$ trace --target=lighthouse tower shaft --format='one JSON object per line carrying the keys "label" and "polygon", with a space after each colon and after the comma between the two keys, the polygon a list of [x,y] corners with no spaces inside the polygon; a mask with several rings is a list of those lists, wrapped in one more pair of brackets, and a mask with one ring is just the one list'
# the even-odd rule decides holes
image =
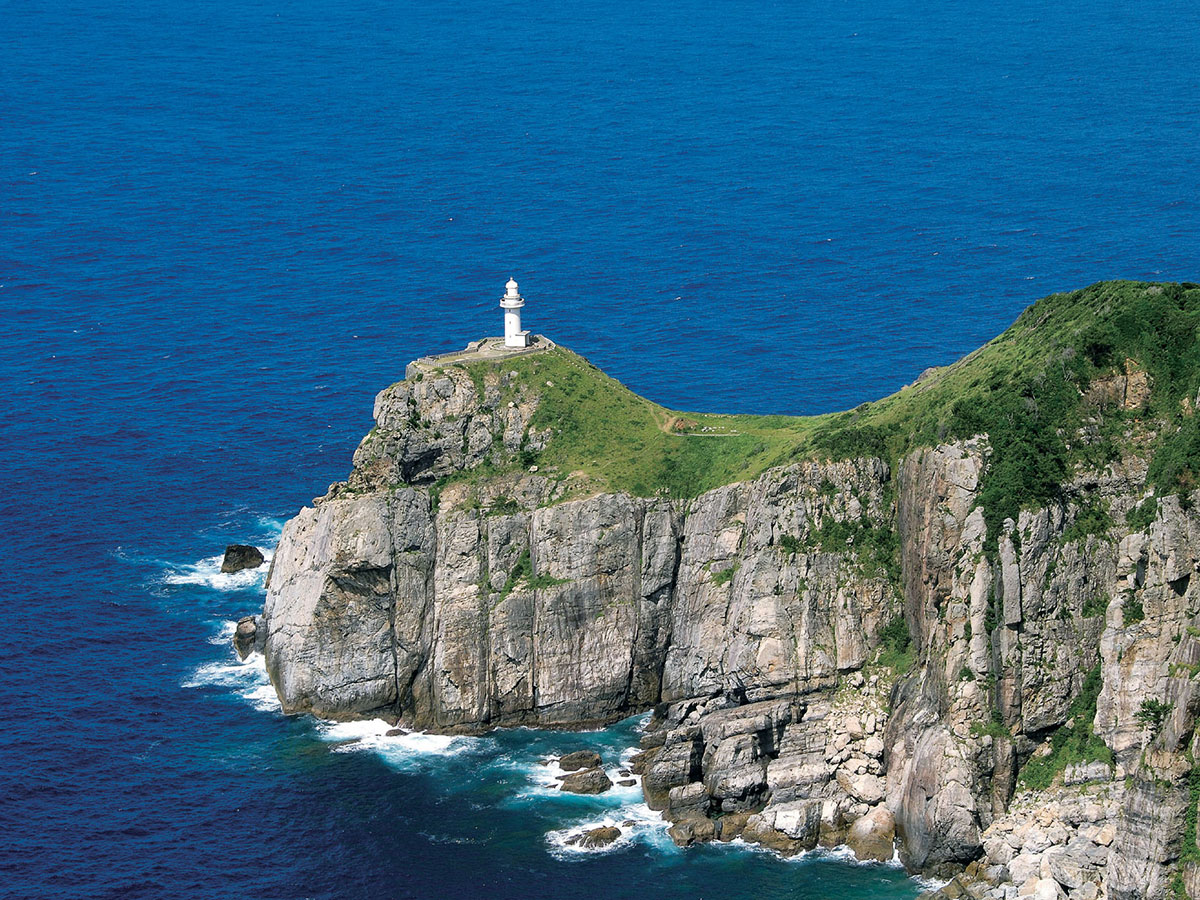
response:
{"label": "lighthouse tower shaft", "polygon": [[505,347],[514,348],[523,348],[529,346],[529,332],[521,330],[521,309],[525,304],[524,300],[518,292],[518,286],[516,280],[510,279],[506,286],[506,292],[500,302],[500,306],[504,311],[505,335]]}

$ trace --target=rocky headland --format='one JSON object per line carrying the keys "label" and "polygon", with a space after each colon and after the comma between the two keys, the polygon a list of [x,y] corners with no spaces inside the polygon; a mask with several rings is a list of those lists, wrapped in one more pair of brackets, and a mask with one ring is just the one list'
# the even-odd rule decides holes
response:
{"label": "rocky headland", "polygon": [[263,616],[238,628],[244,645],[261,647],[284,710],[331,718],[382,717],[419,730],[468,733],[515,724],[575,728],[654,710],[634,764],[648,804],[665,815],[677,844],[742,837],[789,854],[819,845],[849,844],[862,859],[901,859],[910,870],[949,879],[940,897],[1200,898],[1196,713],[1200,707],[1200,415],[1200,288],[1120,282],[1039,300],[1003,335],[955,365],[932,371],[896,395],[843,414],[809,418],[677,415],[638,397],[561,346],[506,359],[421,359],[375,400],[375,426],[357,449],[351,474],[287,523],[273,558]]}

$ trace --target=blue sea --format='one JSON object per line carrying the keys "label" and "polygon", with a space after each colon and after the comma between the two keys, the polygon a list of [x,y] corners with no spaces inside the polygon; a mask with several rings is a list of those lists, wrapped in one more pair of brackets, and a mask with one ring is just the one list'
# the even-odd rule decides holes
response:
{"label": "blue sea", "polygon": [[[740,845],[676,849],[629,790],[586,800],[553,793],[548,756],[593,745],[615,769],[636,740],[637,719],[587,735],[514,730],[475,738],[382,740],[378,724],[340,725],[281,715],[258,662],[238,663],[228,644],[232,621],[261,608],[263,572],[221,577],[218,556],[230,541],[272,548],[284,521],[346,472],[378,390],[401,377],[407,360],[501,331],[498,299],[511,275],[527,299],[524,325],[578,351],[642,394],[676,409],[817,414],[882,396],[989,340],[1038,297],[1109,278],[1200,281],[1200,6],[1185,2],[747,2],[740,0],[489,2],[69,0],[0,4],[0,340],[4,620],[0,651],[0,897],[195,898],[913,898],[922,888],[895,867],[856,865],[835,854],[785,861]],[[604,821],[635,823],[609,853],[582,853],[563,846],[572,829]]]}

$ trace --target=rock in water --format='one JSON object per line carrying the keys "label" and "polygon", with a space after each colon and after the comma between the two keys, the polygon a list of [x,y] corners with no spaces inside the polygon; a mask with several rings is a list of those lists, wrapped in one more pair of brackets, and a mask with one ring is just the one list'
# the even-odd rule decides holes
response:
{"label": "rock in water", "polygon": [[581,769],[590,769],[600,766],[601,762],[600,755],[595,751],[581,750],[564,755],[558,762],[559,767],[564,771],[569,772]]}
{"label": "rock in water", "polygon": [[694,814],[677,822],[668,828],[667,833],[678,847],[687,847],[694,843],[702,843],[712,841],[716,834],[716,825],[706,817]]}
{"label": "rock in water", "polygon": [[244,659],[255,649],[261,650],[260,632],[258,627],[259,621],[258,616],[246,616],[239,620],[236,627],[234,638],[234,645],[240,659]]}
{"label": "rock in water", "polygon": [[605,826],[592,829],[573,836],[566,841],[567,845],[578,846],[585,849],[594,849],[608,846],[615,842],[622,834],[621,830],[614,826]]}
{"label": "rock in water", "polygon": [[579,794],[599,794],[608,790],[614,785],[602,768],[596,767],[575,772],[562,777],[561,791]]}
{"label": "rock in water", "polygon": [[232,544],[227,546],[221,568],[222,573],[233,573],[262,565],[265,559],[261,551],[256,547],[249,545]]}

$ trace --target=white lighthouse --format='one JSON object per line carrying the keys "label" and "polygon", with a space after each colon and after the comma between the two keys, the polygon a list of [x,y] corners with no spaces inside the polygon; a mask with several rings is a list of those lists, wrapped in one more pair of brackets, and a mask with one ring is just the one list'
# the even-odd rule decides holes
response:
{"label": "white lighthouse", "polygon": [[529,332],[521,330],[521,309],[525,304],[524,300],[518,292],[518,285],[516,281],[510,278],[506,285],[506,292],[500,301],[500,306],[504,311],[505,336],[504,345],[508,348],[523,348],[529,346]]}

